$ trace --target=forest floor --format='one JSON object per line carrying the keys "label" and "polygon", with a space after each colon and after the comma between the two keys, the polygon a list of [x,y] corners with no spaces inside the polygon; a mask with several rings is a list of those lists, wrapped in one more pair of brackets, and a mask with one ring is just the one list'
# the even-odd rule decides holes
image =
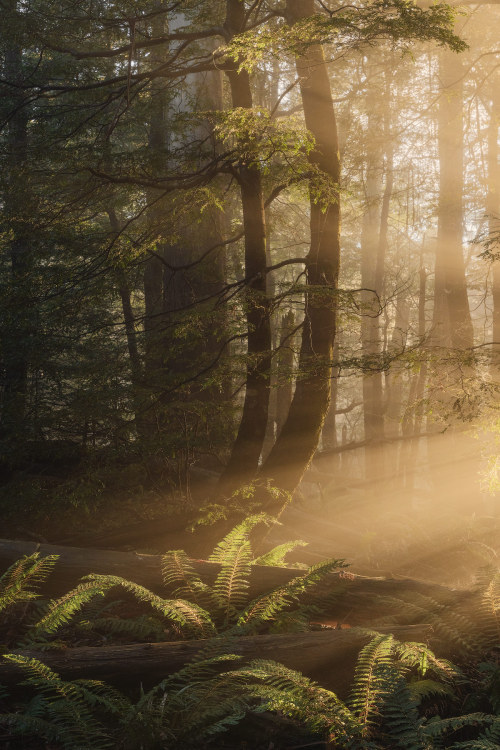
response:
{"label": "forest floor", "polygon": [[[402,641],[423,641],[452,660],[463,636],[456,622],[473,630],[478,605],[476,579],[483,569],[497,569],[500,556],[500,512],[495,495],[483,491],[484,449],[469,437],[442,435],[409,443],[393,441],[380,446],[318,453],[293,500],[259,543],[258,555],[278,544],[299,539],[306,543],[289,554],[290,562],[312,565],[331,558],[344,561],[350,566],[327,581],[321,601],[330,602],[310,624],[313,632],[242,636],[230,647],[244,658],[275,658],[344,696],[349,691],[357,655],[368,637],[366,628],[392,634]],[[173,475],[142,463],[111,460],[90,468],[83,463],[68,472],[64,466],[49,471],[15,472],[3,486],[0,503],[6,510],[1,537],[31,541],[30,549],[0,541],[0,554],[6,565],[40,547],[39,554],[60,554],[55,571],[55,597],[67,592],[85,573],[117,574],[161,594],[161,553],[183,547],[204,580],[214,578],[206,559],[216,540],[212,528],[201,526],[195,534],[185,530],[186,521],[208,498],[218,475],[211,469],[195,467],[190,501],[167,487]],[[148,686],[164,676],[163,672],[182,667],[204,641],[186,641],[173,628],[156,641],[131,643],[125,634],[110,640],[79,631],[60,648],[41,653],[24,651],[25,656],[39,658],[66,679],[84,676],[103,678],[121,686],[125,675]],[[276,716],[253,717],[245,732],[252,731],[252,748],[266,748],[273,731],[282,737],[277,747],[295,747],[316,738],[298,736],[293,728],[276,724]],[[249,592],[270,591],[304,571],[253,566]],[[112,616],[130,619],[146,616],[146,610],[126,596]],[[247,748],[245,735],[228,733],[219,748]],[[1,677],[9,686],[12,675],[4,664]]]}

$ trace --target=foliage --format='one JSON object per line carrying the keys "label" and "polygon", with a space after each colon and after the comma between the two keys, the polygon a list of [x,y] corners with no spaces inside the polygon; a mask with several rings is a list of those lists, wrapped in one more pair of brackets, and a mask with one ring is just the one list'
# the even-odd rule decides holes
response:
{"label": "foliage", "polygon": [[40,557],[38,552],[31,555],[22,557],[12,565],[0,578],[0,613],[5,613],[10,608],[23,603],[28,603],[37,597],[36,588],[40,586],[50,574],[58,558],[57,554]]}
{"label": "foliage", "polygon": [[[277,563],[301,541],[280,545],[259,558],[253,556],[248,535],[258,523],[271,523],[275,520],[263,513],[248,518],[237,525],[217,544],[209,560],[221,566],[212,585],[203,582],[185,552],[181,550],[168,552],[163,556],[162,569],[164,584],[174,597],[166,599],[133,582],[118,576],[92,574],[85,576],[77,586],[59,598],[41,604],[41,608],[28,621],[23,643],[48,648],[56,634],[71,638],[71,628],[81,629],[88,634],[95,632],[141,640],[153,636],[160,640],[170,637],[207,638],[219,633],[238,635],[261,632],[265,628],[278,631],[289,628],[294,622],[296,628],[307,629],[310,614],[318,612],[318,604],[300,604],[301,595],[319,583],[328,573],[345,567],[344,561],[328,560],[302,571],[291,581],[248,602],[248,591],[252,565]],[[11,605],[32,599],[35,595],[29,587],[41,582],[50,572],[57,557],[41,558],[37,554],[14,564],[4,576],[5,602]],[[152,618],[141,611],[137,616],[124,618],[112,610],[115,603],[106,596],[119,589],[147,608],[155,610]]]}
{"label": "foliage", "polygon": [[[178,672],[167,677],[146,693],[142,692],[137,702],[101,682],[86,680],[65,681],[37,660],[12,653],[5,657],[20,668],[27,677],[23,684],[35,691],[35,695],[26,705],[1,716],[0,720],[12,735],[42,737],[62,748],[155,748],[200,747],[205,743],[221,747],[220,732],[234,733],[234,727],[241,723],[244,736],[248,738],[248,719],[257,712],[273,712],[278,720],[287,716],[296,728],[297,736],[306,730],[312,739],[321,740],[342,750],[373,750],[386,747],[416,750],[430,750],[434,748],[494,748],[498,740],[498,717],[478,709],[441,717],[434,699],[447,711],[454,706],[453,688],[463,679],[456,668],[436,656],[424,644],[399,642],[392,636],[366,632],[369,641],[359,654],[350,699],[344,700],[301,674],[275,662],[256,659],[245,665],[238,664],[240,657],[221,652],[221,642],[214,642],[192,662]],[[491,664],[479,666],[491,678]],[[230,671],[222,671],[229,661],[234,663]],[[495,710],[499,707],[493,697],[491,707]]]}
{"label": "foliage", "polygon": [[463,658],[479,658],[490,653],[500,642],[500,571],[487,566],[479,572],[474,589],[463,594],[463,605],[453,606],[445,599],[439,602],[435,597],[414,591],[411,596],[399,598],[391,597],[380,597],[386,611],[384,618],[385,622],[391,621],[391,611],[396,614],[397,622],[425,622],[430,624],[449,652],[455,653]]}

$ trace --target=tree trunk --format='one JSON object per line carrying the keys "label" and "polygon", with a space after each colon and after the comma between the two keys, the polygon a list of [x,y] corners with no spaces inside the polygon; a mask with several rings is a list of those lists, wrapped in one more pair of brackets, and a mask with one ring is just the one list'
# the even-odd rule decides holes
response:
{"label": "tree trunk", "polygon": [[439,74],[442,90],[439,102],[438,135],[439,166],[440,170],[439,185],[437,249],[435,272],[435,300],[432,341],[434,345],[463,349],[472,347],[474,342],[473,329],[467,293],[467,286],[462,244],[463,240],[463,86],[462,78],[463,65],[459,56],[448,50],[439,53]]}
{"label": "tree trunk", "polygon": [[293,396],[294,352],[294,330],[296,326],[295,316],[293,311],[288,311],[281,319],[280,335],[278,359],[278,373],[276,415],[276,432],[278,437],[286,421],[292,400]]}
{"label": "tree trunk", "polygon": [[[306,126],[315,138],[315,147],[309,156],[312,166],[329,179],[331,192],[318,201],[313,179],[311,186],[310,217],[311,245],[306,261],[307,286],[302,339],[296,388],[286,422],[262,470],[262,476],[280,489],[291,492],[297,487],[317,448],[330,399],[337,303],[336,294],[340,254],[340,206],[337,186],[340,180],[340,164],[336,121],[323,49],[320,44],[311,44],[303,47],[297,54],[296,61]],[[293,24],[314,14],[314,0],[287,0],[288,23]]]}
{"label": "tree trunk", "polygon": [[[377,116],[376,107],[377,91],[372,91],[367,101],[368,108],[367,147],[367,166],[365,180],[365,207],[363,216],[361,242],[361,277],[363,313],[361,319],[361,337],[363,356],[367,367],[373,372],[365,372],[362,377],[363,391],[363,410],[365,441],[376,442],[383,439],[384,426],[382,373],[379,369],[381,352],[380,323],[382,289],[378,271],[380,266],[383,273],[383,264],[377,262],[380,249],[379,230],[382,226],[381,217],[382,158],[375,139],[381,132],[380,116]],[[371,473],[371,468],[368,463],[366,472]]]}
{"label": "tree trunk", "polygon": [[[131,302],[131,294],[126,274],[123,269],[117,269],[117,286],[120,296],[129,357],[132,386],[132,396],[137,434],[141,437],[145,437],[147,429],[143,414],[145,405],[140,395],[140,391],[143,378],[142,362],[139,352],[135,322],[135,318]],[[110,206],[108,213],[111,229],[114,235],[118,237],[122,229],[120,220],[114,208]]]}
{"label": "tree trunk", "polygon": [[[490,118],[488,133],[488,189],[486,210],[488,218],[489,237],[498,237],[500,230],[500,173],[498,139],[498,135],[500,120],[500,95],[498,91],[498,76],[492,94]],[[492,264],[492,300],[493,306],[492,339],[494,343],[492,349],[492,361],[494,377],[498,377],[498,367],[500,363],[500,259],[495,259]]]}
{"label": "tree trunk", "polygon": [[[229,495],[240,485],[252,479],[257,471],[267,425],[269,404],[271,360],[271,331],[270,314],[266,286],[266,226],[261,174],[258,164],[246,164],[244,154],[238,170],[243,216],[245,256],[245,274],[248,281],[245,298],[248,350],[245,398],[238,433],[219,485],[219,493]],[[244,70],[238,72],[236,62],[235,68],[226,70],[230,85],[233,108],[252,109],[253,105],[249,73]],[[244,4],[239,0],[226,0],[226,26],[230,38],[244,31],[245,17]]]}
{"label": "tree trunk", "polygon": [[[226,671],[232,670],[253,659],[264,659],[276,661],[317,681],[325,687],[345,696],[351,683],[359,651],[371,638],[371,634],[349,629],[339,630],[329,629],[324,631],[292,634],[247,636],[215,641],[200,640],[97,647],[83,647],[67,649],[63,651],[42,651],[23,650],[14,652],[27,657],[38,659],[66,680],[89,679],[103,680],[120,688],[138,688],[139,684],[147,690],[170,674],[176,672],[199,655],[202,648],[209,655],[224,653],[240,655],[244,661],[222,663],[220,669]],[[400,641],[427,641],[431,635],[431,627],[425,626],[392,627],[381,632],[391,632]],[[0,665],[0,683],[11,688],[17,686],[24,677],[20,669],[11,663],[3,661]]]}

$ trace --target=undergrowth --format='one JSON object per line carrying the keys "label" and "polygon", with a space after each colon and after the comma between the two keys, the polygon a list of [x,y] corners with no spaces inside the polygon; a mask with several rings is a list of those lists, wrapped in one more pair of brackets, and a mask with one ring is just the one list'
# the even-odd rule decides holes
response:
{"label": "undergrowth", "polygon": [[[240,523],[217,544],[208,560],[221,566],[212,585],[203,582],[185,552],[181,550],[167,552],[162,559],[163,583],[173,597],[167,599],[121,576],[92,574],[84,577],[78,585],[59,598],[48,601],[39,601],[35,607],[21,608],[19,604],[35,598],[34,587],[50,574],[57,557],[41,558],[37,552],[15,563],[0,580],[0,606],[13,608],[13,616],[4,620],[3,639],[8,646],[17,645],[35,647],[59,646],[65,643],[93,644],[93,638],[125,638],[129,640],[171,640],[177,638],[207,638],[222,633],[229,635],[249,635],[266,631],[275,632],[306,630],[312,616],[321,609],[313,602],[301,603],[300,596],[316,585],[329,573],[346,567],[343,560],[327,560],[300,571],[290,582],[249,600],[249,592],[252,565],[283,564],[284,557],[302,542],[298,541],[282,544],[259,558],[253,555],[249,534],[258,523],[271,523],[272,519],[264,514],[257,514]],[[111,599],[119,592],[127,601]],[[11,621],[15,622],[14,637],[12,633]]]}
{"label": "undergrowth", "polygon": [[[282,545],[260,559],[252,554],[250,534],[255,525],[270,519],[258,514],[237,525],[215,548],[209,560],[220,566],[211,586],[202,579],[184,551],[172,551],[163,556],[163,581],[173,598],[165,598],[117,575],[89,575],[64,596],[47,602],[37,597],[37,589],[52,571],[58,559],[34,554],[17,561],[0,579],[0,612],[4,650],[20,644],[44,648],[70,643],[83,632],[106,633],[110,640],[182,637],[206,638],[204,647],[193,661],[146,692],[124,693],[98,680],[64,680],[38,658],[21,653],[4,653],[3,658],[19,669],[23,696],[0,689],[0,743],[17,750],[31,747],[70,750],[115,748],[122,750],[174,750],[185,748],[255,748],[320,747],[344,750],[418,750],[445,749],[493,750],[500,747],[500,572],[490,569],[480,571],[474,590],[464,595],[457,608],[415,592],[407,600],[384,599],[384,604],[393,621],[426,622],[457,657],[459,666],[439,657],[424,644],[399,642],[393,635],[363,631],[367,643],[360,651],[349,695],[345,698],[277,662],[255,659],[246,663],[231,651],[235,636],[305,627],[317,607],[301,602],[301,595],[334,570],[343,570],[343,561],[331,560],[298,572],[293,581],[248,601],[252,565],[281,562],[296,543]],[[122,603],[109,597],[118,590],[145,609],[133,617],[119,616]]]}

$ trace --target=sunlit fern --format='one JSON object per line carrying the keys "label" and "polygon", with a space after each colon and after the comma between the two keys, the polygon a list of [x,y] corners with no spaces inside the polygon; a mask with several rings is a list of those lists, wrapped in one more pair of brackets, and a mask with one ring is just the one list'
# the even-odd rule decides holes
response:
{"label": "sunlit fern", "polygon": [[[498,717],[478,712],[442,719],[438,715],[428,719],[419,712],[420,700],[430,695],[453,696],[453,682],[461,675],[449,662],[439,659],[423,644],[402,644],[390,635],[375,634],[359,654],[350,698],[344,702],[335,694],[300,674],[273,662],[254,660],[247,666],[235,672],[233,678],[243,685],[254,685],[254,694],[266,703],[267,708],[288,716],[322,737],[329,746],[346,750],[365,750],[383,748],[392,748],[402,750],[433,750],[439,748],[497,748]],[[465,728],[478,736],[464,743],[456,742],[456,733]]]}
{"label": "sunlit fern", "polygon": [[[304,570],[291,581],[259,596],[248,603],[248,592],[252,566],[263,558],[253,558],[249,536],[253,528],[259,523],[270,523],[274,520],[263,513],[250,517],[235,527],[216,546],[208,559],[221,565],[212,586],[203,583],[185,552],[181,550],[168,552],[163,558],[163,576],[166,585],[173,590],[175,596],[183,596],[202,604],[209,610],[213,620],[219,629],[241,634],[259,631],[264,624],[272,624],[275,629],[280,629],[280,616],[289,622],[292,615],[296,626],[302,623],[305,629],[308,614],[318,610],[310,606],[297,606],[292,614],[289,609],[291,605],[298,602],[301,594],[318,583],[330,572],[346,567],[343,560],[327,560]],[[280,545],[266,555],[268,559],[280,559],[286,554],[285,545]]]}
{"label": "sunlit fern", "polygon": [[30,631],[30,639],[35,643],[39,637],[45,638],[57,632],[60,628],[69,623],[72,619],[88,602],[97,597],[102,597],[114,588],[120,588],[131,594],[140,601],[148,605],[155,610],[167,621],[172,623],[184,632],[196,637],[206,637],[214,634],[214,628],[209,615],[205,610],[194,603],[180,599],[164,599],[145,588],[135,583],[114,575],[102,575],[92,574],[83,578],[81,583],[61,597],[51,602],[43,616]]}
{"label": "sunlit fern", "polygon": [[[252,565],[260,560],[252,554],[250,532],[258,523],[272,523],[273,519],[261,513],[247,519],[236,526],[218,543],[209,559],[221,566],[212,585],[203,582],[185,552],[181,550],[168,552],[162,557],[162,573],[166,588],[173,593],[173,598],[164,598],[133,582],[117,576],[92,574],[84,577],[77,586],[62,596],[47,603],[43,612],[23,640],[22,645],[49,647],[54,635],[71,626],[87,632],[102,632],[141,639],[151,632],[157,639],[171,630],[183,637],[207,638],[221,631],[239,635],[260,632],[264,627],[276,631],[306,629],[312,614],[319,609],[310,603],[306,605],[300,603],[300,595],[314,586],[329,572],[345,567],[342,560],[327,560],[297,573],[297,577],[288,583],[263,594],[248,603],[248,594]],[[109,609],[109,592],[121,590],[156,612],[156,620],[148,619],[145,614],[135,618],[103,617],[101,613]],[[268,559],[281,559],[292,547],[280,544],[277,549],[267,553]]]}
{"label": "sunlit fern", "polygon": [[58,558],[58,555],[49,555],[41,558],[38,552],[18,559],[0,578],[0,613],[4,613],[13,606],[29,602],[38,597],[37,588],[48,578]]}
{"label": "sunlit fern", "polygon": [[448,601],[438,601],[435,597],[417,592],[413,592],[406,597],[379,597],[379,601],[394,615],[384,617],[385,621],[410,622],[425,622],[432,626],[437,636],[441,638],[447,650],[464,657],[475,657],[490,650],[500,643],[500,572],[491,568],[485,568],[478,573],[476,588]]}
{"label": "sunlit fern", "polygon": [[[102,682],[87,680],[65,681],[40,662],[18,654],[7,655],[7,659],[18,666],[27,677],[26,682],[37,693],[22,711],[5,713],[0,720],[12,734],[41,737],[64,750],[89,748],[100,750],[108,747],[147,750],[160,747],[164,750],[197,747],[243,720],[249,711],[267,711],[292,719],[299,730],[306,730],[319,740],[342,750],[374,750],[384,748],[399,750],[436,750],[440,748],[479,750],[493,750],[498,747],[500,728],[498,717],[480,712],[442,718],[438,715],[427,717],[419,709],[422,698],[431,695],[448,695],[459,673],[451,664],[438,658],[424,644],[399,642],[391,635],[373,634],[359,655],[350,699],[346,701],[303,675],[276,662],[256,659],[245,666],[238,666],[241,657],[221,652],[230,642],[212,638],[196,659],[174,674],[167,677],[135,702]],[[230,671],[222,671],[231,661],[233,665]],[[465,729],[467,741],[460,739]]]}

